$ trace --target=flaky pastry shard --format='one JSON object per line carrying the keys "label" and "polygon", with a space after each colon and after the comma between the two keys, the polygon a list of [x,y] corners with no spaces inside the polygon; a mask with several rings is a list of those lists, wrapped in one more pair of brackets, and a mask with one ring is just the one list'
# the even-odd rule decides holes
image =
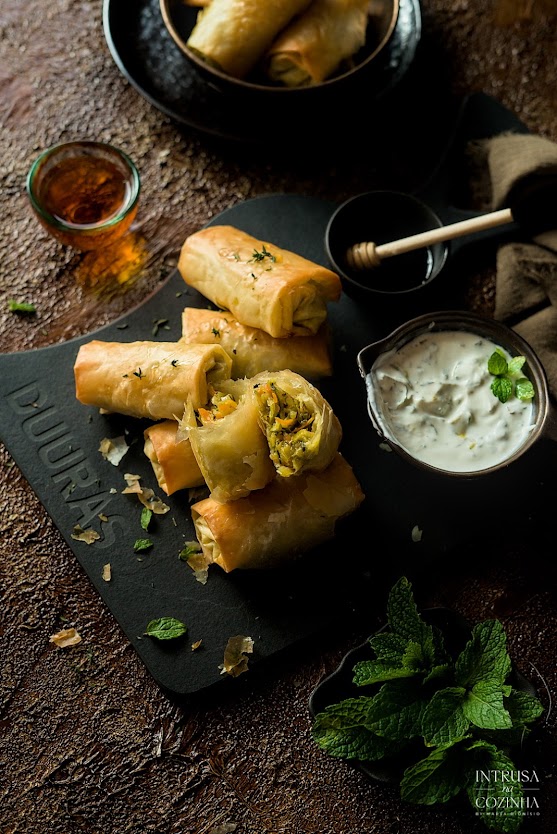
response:
{"label": "flaky pastry shard", "polygon": [[178,267],[184,281],[222,309],[229,311],[241,324],[260,329],[276,338],[316,334],[327,317],[327,303],[339,300],[341,292],[340,279],[336,273],[294,253],[252,236],[232,226],[217,225],[205,228],[189,236],[182,245]]}

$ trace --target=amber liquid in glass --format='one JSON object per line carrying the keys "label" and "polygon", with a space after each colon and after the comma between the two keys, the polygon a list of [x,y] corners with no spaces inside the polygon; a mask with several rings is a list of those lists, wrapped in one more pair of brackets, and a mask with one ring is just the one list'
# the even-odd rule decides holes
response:
{"label": "amber liquid in glass", "polygon": [[63,159],[46,174],[41,190],[44,207],[51,215],[68,225],[81,228],[104,223],[117,216],[128,200],[131,190],[127,175],[109,160],[93,156],[81,156]]}

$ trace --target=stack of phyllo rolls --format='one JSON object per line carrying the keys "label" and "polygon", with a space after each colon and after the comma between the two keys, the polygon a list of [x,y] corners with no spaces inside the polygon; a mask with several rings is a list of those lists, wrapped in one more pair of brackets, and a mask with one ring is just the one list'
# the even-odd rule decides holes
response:
{"label": "stack of phyllo rolls", "polygon": [[75,364],[76,396],[80,401],[110,411],[156,420],[144,431],[144,449],[160,486],[167,495],[204,484],[210,494],[190,506],[193,524],[206,564],[216,563],[227,572],[237,568],[269,568],[286,562],[334,536],[337,522],[357,509],[365,497],[352,469],[339,450],[343,430],[332,408],[316,386],[321,378],[332,375],[327,305],[341,296],[338,275],[302,257],[229,226],[212,226],[189,236],[182,247],[178,269],[186,282],[223,310],[185,308],[182,318],[183,336],[177,343],[135,342],[126,344],[92,341],[81,346]]}

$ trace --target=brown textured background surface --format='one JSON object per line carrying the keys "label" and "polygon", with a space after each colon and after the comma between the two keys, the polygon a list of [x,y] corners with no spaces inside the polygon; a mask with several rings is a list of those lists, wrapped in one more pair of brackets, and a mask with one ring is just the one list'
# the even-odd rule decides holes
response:
{"label": "brown textured background surface", "polygon": [[[318,128],[320,151],[304,157],[222,144],[173,123],[143,100],[118,72],[103,38],[101,0],[2,0],[0,10],[0,352],[40,347],[95,329],[147,296],[170,273],[184,237],[237,200],[285,190],[342,200],[358,192],[381,187],[412,189],[427,173],[438,156],[444,97],[482,90],[497,97],[535,132],[557,141],[555,93],[557,10],[551,0],[494,4],[485,0],[423,0],[424,61],[404,108],[390,114],[367,158],[337,156],[327,144],[327,113]],[[323,638],[239,679],[226,695],[192,705],[173,704],[152,681],[6,451],[0,448],[0,511],[2,602],[0,621],[0,833],[57,834],[91,833],[240,834],[467,834],[485,831],[464,806],[425,810],[401,804],[392,789],[367,782],[358,772],[321,754],[311,740],[307,699],[322,675],[333,670],[344,652],[380,623],[382,609],[372,608],[362,626]],[[75,138],[105,139],[128,151],[140,168],[143,188],[138,219],[148,254],[142,277],[124,293],[100,294],[87,278],[87,259],[51,241],[31,216],[24,192],[26,170],[40,150],[56,142]],[[557,692],[557,607],[553,543],[541,554],[508,536],[498,553],[458,553],[449,565],[436,565],[428,577],[419,573],[415,588],[420,606],[441,603],[455,607],[472,620],[499,616],[507,629],[513,662],[536,683],[546,707]],[[555,785],[555,713],[551,713],[535,744],[533,760],[543,774],[540,817],[524,823],[523,832],[554,832],[557,828],[557,789]],[[493,273],[489,267],[470,275],[469,306],[488,311],[493,300]],[[66,625],[76,625],[84,641],[75,649],[57,650],[47,638]],[[7,312],[6,299],[34,300],[39,314],[23,318]],[[393,555],[376,553],[377,561]]]}

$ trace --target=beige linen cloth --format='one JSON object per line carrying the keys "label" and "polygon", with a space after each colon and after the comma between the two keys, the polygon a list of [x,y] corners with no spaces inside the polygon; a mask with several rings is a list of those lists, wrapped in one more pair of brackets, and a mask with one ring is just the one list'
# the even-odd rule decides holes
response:
{"label": "beige linen cloth", "polygon": [[[541,231],[539,225],[533,225],[531,233],[521,228],[520,241],[503,244],[498,248],[496,266],[496,291],[494,317],[513,327],[534,349],[545,368],[552,397],[557,398],[557,221],[552,228]],[[503,134],[487,141],[484,147],[491,182],[493,210],[512,206],[515,219],[519,219],[513,205],[519,193],[534,190],[543,182],[542,201],[535,198],[526,204],[532,206],[544,201],[551,210],[545,213],[545,218],[553,213],[553,221],[557,216],[557,144],[540,136],[528,134]]]}

